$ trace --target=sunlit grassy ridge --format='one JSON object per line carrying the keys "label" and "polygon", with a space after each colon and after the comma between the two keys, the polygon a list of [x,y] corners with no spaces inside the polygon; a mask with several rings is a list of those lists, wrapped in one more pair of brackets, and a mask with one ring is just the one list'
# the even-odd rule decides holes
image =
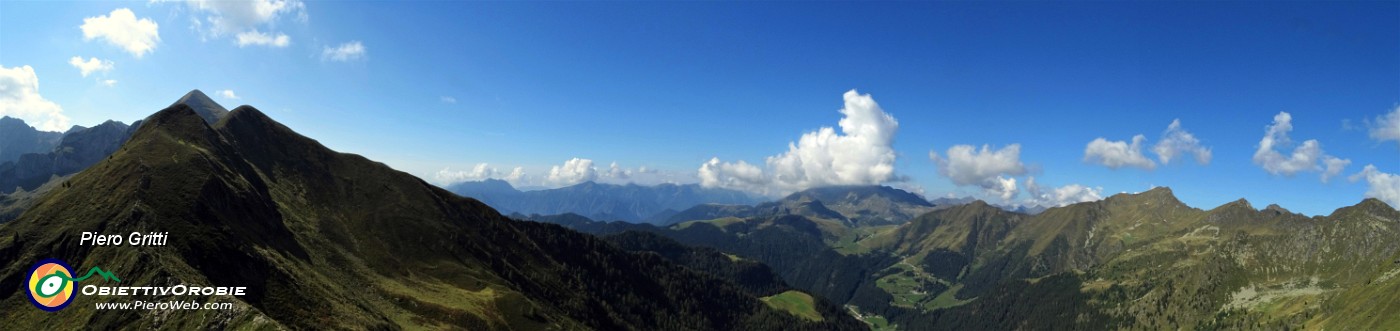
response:
{"label": "sunlit grassy ridge", "polygon": [[1339,329],[1384,329],[1395,326],[1392,317],[1400,313],[1393,294],[1400,282],[1400,213],[1378,200],[1368,199],[1325,216],[1307,217],[1273,205],[1260,210],[1241,199],[1206,211],[1182,204],[1167,187],[1145,192],[1115,195],[1103,200],[1050,209],[1035,215],[1015,213],[981,202],[941,208],[899,225],[830,227],[827,220],[800,215],[754,217],[652,230],[689,244],[715,247],[734,255],[769,264],[793,286],[849,307],[868,323],[881,327],[951,329],[1274,329],[1300,327]]}
{"label": "sunlit grassy ridge", "polygon": [[763,301],[770,306],[775,308],[809,320],[820,321],[824,318],[815,310],[814,305],[813,298],[809,295],[800,291],[791,290],[776,295],[762,298]]}

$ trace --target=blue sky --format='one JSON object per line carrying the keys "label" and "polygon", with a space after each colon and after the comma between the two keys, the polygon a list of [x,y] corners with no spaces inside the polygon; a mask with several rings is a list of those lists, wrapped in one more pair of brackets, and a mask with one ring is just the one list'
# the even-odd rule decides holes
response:
{"label": "blue sky", "polygon": [[[1400,65],[1400,2],[1031,3],[899,2],[744,3],[520,2],[62,2],[0,1],[0,63],[10,84],[23,87],[39,83],[35,92],[12,87],[0,113],[43,121],[91,126],[109,118],[130,123],[162,108],[192,88],[203,90],[228,107],[251,103],[292,128],[342,152],[358,153],[434,182],[510,177],[517,186],[558,186],[589,179],[607,182],[696,182],[775,195],[813,185],[881,183],[922,191],[927,197],[971,195],[1002,203],[1062,203],[1169,185],[1187,204],[1206,209],[1243,197],[1260,208],[1273,202],[1306,214],[1325,214],[1371,195],[1400,205],[1400,137]],[[1279,113],[1288,112],[1291,143],[1274,147],[1285,159],[1308,140],[1316,140],[1320,151],[1301,151],[1307,162],[1259,161],[1261,141]],[[1174,119],[1197,143],[1180,146],[1210,149],[1208,164],[1183,154],[1165,165],[1153,149]],[[842,132],[843,109],[870,118],[871,135]],[[1349,162],[1324,183],[1328,157]],[[812,137],[813,147],[802,147],[803,135],[834,127],[831,137]],[[1114,147],[1143,134],[1140,153]],[[1097,137],[1107,143],[1091,157],[1086,150]],[[949,149],[964,144],[972,152],[950,156]],[[801,167],[781,168],[782,160],[800,161]],[[878,120],[883,113],[897,122],[897,128]]]}

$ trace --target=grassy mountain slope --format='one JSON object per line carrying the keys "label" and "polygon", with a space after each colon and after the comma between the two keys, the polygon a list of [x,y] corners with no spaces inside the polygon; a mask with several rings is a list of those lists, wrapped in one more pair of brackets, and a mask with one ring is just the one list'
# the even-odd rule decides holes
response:
{"label": "grassy mountain slope", "polygon": [[[629,253],[608,242],[551,225],[511,221],[475,200],[458,197],[411,176],[355,155],[336,153],[270,119],[252,107],[239,107],[211,126],[187,105],[179,103],[148,118],[122,149],[50,192],[16,220],[0,226],[0,315],[12,328],[102,328],[330,328],[343,329],[458,328],[477,329],[709,329],[828,328],[771,308],[733,284],[647,254]],[[124,285],[177,284],[249,287],[247,297],[181,297],[172,299],[235,303],[233,310],[133,311],[93,310],[91,303],[118,299],[80,295],[72,306],[54,315],[29,307],[20,284],[30,264],[47,257],[63,259],[76,267],[100,266],[120,274]],[[161,247],[98,247],[78,245],[76,238],[83,231],[124,234],[134,231],[169,231],[169,245]],[[150,301],[173,298],[133,298]]]}
{"label": "grassy mountain slope", "polygon": [[1393,327],[1400,305],[1393,304],[1400,276],[1400,212],[1373,198],[1324,216],[1306,217],[1272,205],[1260,211],[1242,199],[1207,211],[1181,204],[1167,187],[1140,193],[1115,195],[1104,200],[1049,209],[1037,215],[1010,212],[978,201],[931,212],[896,227],[871,228],[853,242],[859,250],[830,246],[830,234],[821,230],[819,221],[797,216],[751,218],[690,222],[654,231],[687,244],[714,247],[724,252],[766,263],[795,287],[848,306],[870,320],[881,320],[902,329],[1176,329],[1180,328],[1271,329],[1306,327],[1336,329],[1385,329]]}

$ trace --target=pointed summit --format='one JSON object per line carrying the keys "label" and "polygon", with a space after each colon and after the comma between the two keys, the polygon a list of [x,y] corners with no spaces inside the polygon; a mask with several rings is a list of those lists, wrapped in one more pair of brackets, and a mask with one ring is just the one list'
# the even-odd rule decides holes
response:
{"label": "pointed summit", "polygon": [[1271,212],[1276,215],[1289,214],[1293,214],[1291,211],[1277,204],[1269,204],[1263,211]]}
{"label": "pointed summit", "polygon": [[1137,193],[1122,193],[1113,195],[1102,201],[1112,204],[1124,204],[1131,205],[1150,204],[1156,206],[1190,208],[1189,206],[1179,200],[1174,194],[1171,188],[1164,186],[1158,186],[1143,192]]}
{"label": "pointed summit", "polygon": [[217,122],[228,113],[227,109],[214,101],[200,90],[194,89],[186,94],[170,106],[181,104],[186,105],[193,109],[206,123],[211,125]]}
{"label": "pointed summit", "polygon": [[1252,205],[1249,201],[1244,198],[1241,198],[1221,206],[1222,207],[1236,208],[1240,208],[1257,211]]}

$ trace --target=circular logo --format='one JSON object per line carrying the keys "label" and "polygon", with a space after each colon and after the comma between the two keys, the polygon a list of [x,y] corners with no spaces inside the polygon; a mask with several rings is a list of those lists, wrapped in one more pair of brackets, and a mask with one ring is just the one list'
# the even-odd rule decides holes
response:
{"label": "circular logo", "polygon": [[42,310],[54,312],[62,309],[72,302],[75,284],[71,281],[73,277],[71,266],[57,259],[46,259],[38,262],[31,269],[28,277],[27,286],[30,301],[37,307]]}

